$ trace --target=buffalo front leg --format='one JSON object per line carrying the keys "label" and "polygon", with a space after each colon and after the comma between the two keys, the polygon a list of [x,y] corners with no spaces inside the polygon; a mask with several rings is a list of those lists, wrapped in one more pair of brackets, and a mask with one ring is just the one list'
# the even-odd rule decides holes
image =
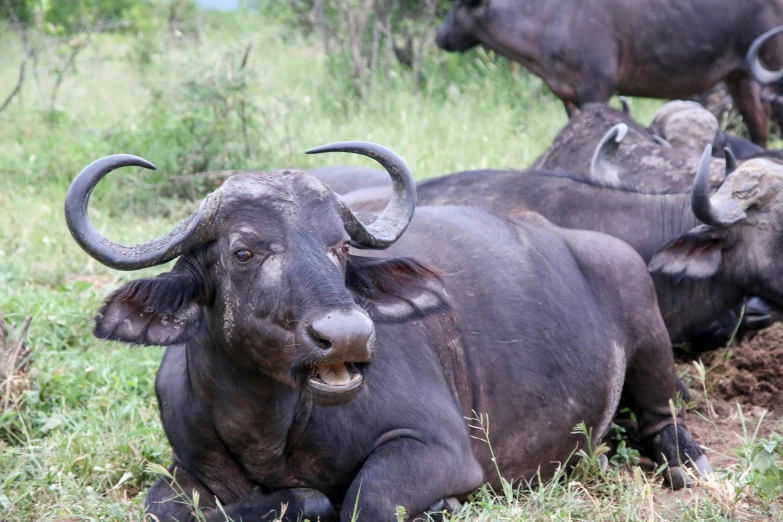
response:
{"label": "buffalo front leg", "polygon": [[404,508],[408,520],[412,520],[412,516],[441,505],[440,500],[463,496],[478,488],[483,482],[483,471],[471,452],[469,441],[459,444],[459,449],[447,449],[431,443],[425,443],[413,438],[403,437],[384,443],[373,451],[354,480],[344,500],[340,518],[340,522],[350,522],[356,511],[358,522],[396,522],[399,507]]}
{"label": "buffalo front leg", "polygon": [[696,469],[697,474],[705,475],[712,472],[709,461],[701,448],[692,438],[676,405],[677,383],[673,354],[666,330],[661,321],[657,332],[641,343],[629,361],[624,385],[622,402],[627,405],[636,413],[640,438],[646,453],[660,465],[666,464],[667,468],[663,474],[667,482],[673,489],[679,489],[690,484],[687,476],[682,468],[683,464]]}
{"label": "buffalo front leg", "polygon": [[[283,489],[268,493],[263,493],[260,488],[255,488],[246,496],[235,502],[218,507],[213,493],[200,481],[189,472],[172,466],[169,471],[174,475],[175,483],[167,478],[162,478],[154,483],[145,501],[146,514],[154,515],[161,522],[194,522],[199,519],[208,522],[223,522],[227,520],[250,522],[274,521],[293,522],[307,519],[315,521],[330,522],[337,520],[335,510],[326,496],[316,490],[303,488]],[[194,513],[194,493],[199,496],[198,505],[204,518],[197,519]],[[284,516],[279,518],[284,509]]]}
{"label": "buffalo front leg", "polygon": [[725,80],[731,96],[747,127],[752,141],[766,149],[769,136],[769,118],[762,104],[760,87],[744,70],[730,74]]}

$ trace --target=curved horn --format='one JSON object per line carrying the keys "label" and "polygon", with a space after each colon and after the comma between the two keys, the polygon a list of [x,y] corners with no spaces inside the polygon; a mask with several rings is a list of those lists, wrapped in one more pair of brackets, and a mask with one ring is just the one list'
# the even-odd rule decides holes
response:
{"label": "curved horn", "polygon": [[631,112],[628,98],[624,96],[619,96],[619,100],[621,105],[622,111],[626,116],[631,116]]}
{"label": "curved horn", "polygon": [[590,172],[591,178],[611,182],[619,182],[615,167],[612,163],[617,154],[620,144],[628,132],[628,125],[620,123],[611,127],[602,138],[595,150],[591,163]]}
{"label": "curved horn", "polygon": [[727,177],[736,170],[737,166],[737,161],[735,155],[729,147],[724,147],[725,167],[725,176]]}
{"label": "curved horn", "polygon": [[88,214],[88,206],[91,193],[100,180],[109,173],[121,167],[136,166],[154,170],[156,166],[139,157],[121,154],[104,157],[92,163],[80,172],[73,181],[68,191],[65,202],[65,216],[68,227],[76,242],[91,256],[106,266],[121,270],[134,270],[162,264],[179,256],[208,239],[204,227],[199,227],[212,200],[211,195],[203,201],[198,210],[179,224],[169,233],[158,238],[136,245],[127,245],[115,242],[101,235],[90,220]]}
{"label": "curved horn", "polygon": [[661,146],[665,148],[672,148],[672,147],[671,143],[667,141],[667,140],[656,134],[653,134],[652,137],[655,142]]}
{"label": "curved horn", "polygon": [[701,158],[693,184],[691,203],[692,210],[695,216],[705,224],[712,226],[718,227],[722,225],[720,218],[715,211],[710,200],[711,185],[710,184],[710,168],[712,153],[712,145],[707,145]]}
{"label": "curved horn", "polygon": [[367,249],[384,249],[392,245],[406,230],[413,216],[416,204],[416,186],[412,175],[404,160],[388,148],[374,143],[355,141],[333,143],[307,150],[306,154],[317,154],[329,152],[345,152],[363,155],[374,159],[386,169],[392,179],[393,193],[390,201],[381,215],[372,224],[365,226],[353,213],[346,203],[338,196],[342,209],[345,229],[352,239],[352,246]]}
{"label": "curved horn", "polygon": [[718,199],[718,205],[714,204],[710,194],[710,166],[712,151],[712,145],[707,145],[698,167],[696,176],[693,184],[691,204],[694,215],[706,225],[717,227],[733,224],[745,218],[746,214],[736,200],[729,198]]}
{"label": "curved horn", "polygon": [[759,55],[762,47],[770,38],[783,31],[783,25],[766,32],[754,40],[748,51],[746,61],[748,67],[754,80],[762,84],[767,84],[775,82],[783,78],[783,68],[776,71],[772,71],[765,68],[761,62]]}

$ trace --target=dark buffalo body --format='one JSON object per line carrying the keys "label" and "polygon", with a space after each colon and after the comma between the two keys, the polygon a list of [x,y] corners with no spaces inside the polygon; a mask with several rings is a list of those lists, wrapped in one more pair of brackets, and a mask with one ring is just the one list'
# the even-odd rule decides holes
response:
{"label": "dark buffalo body", "polygon": [[[339,520],[347,522],[356,506],[361,521],[395,521],[397,505],[414,515],[448,497],[462,497],[485,481],[500,486],[487,445],[474,439],[464,417],[483,415],[502,475],[510,479],[551,475],[558,462],[566,462],[580,440],[570,432],[579,421],[593,427],[594,443],[605,432],[620,401],[634,409],[652,457],[670,464],[673,486],[684,485],[679,457],[695,459],[703,471],[710,467],[680,421],[675,426],[668,402],[675,398],[675,375],[669,341],[644,262],[626,244],[605,235],[560,229],[535,214],[519,214],[512,222],[476,208],[420,208],[410,222],[412,179],[401,161],[376,146],[349,144],[325,149],[369,153],[384,164],[396,183],[394,200],[377,222],[365,228],[322,182],[303,172],[245,173],[231,178],[204,202],[196,214],[162,240],[131,248],[98,236],[86,219],[86,198],[99,178],[120,164],[144,164],[137,158],[117,157],[84,169],[68,196],[68,220],[77,241],[107,264],[128,270],[183,255],[170,272],[129,283],[109,297],[96,319],[96,336],[128,342],[168,346],[156,383],[163,424],[174,451],[172,470],[186,496],[198,491],[202,505],[214,507],[215,496],[232,519],[256,520],[287,503],[286,519],[333,519],[332,505],[342,505]],[[148,511],[163,520],[194,520],[167,478],[155,483],[147,500]],[[206,519],[224,519],[220,511],[210,511]]]}
{"label": "dark buffalo body", "polygon": [[[648,262],[673,243],[683,246],[678,250],[680,270],[672,274],[653,273],[663,317],[673,342],[708,343],[697,349],[713,347],[717,339],[728,340],[732,333],[743,298],[748,295],[760,296],[778,307],[783,305],[781,282],[783,278],[775,261],[783,252],[783,202],[780,195],[782,166],[767,159],[755,159],[745,163],[726,180],[714,197],[738,202],[749,209],[748,216],[735,224],[706,227],[694,214],[692,191],[665,194],[640,192],[634,189],[608,185],[585,179],[576,179],[570,174],[534,170],[520,171],[466,171],[424,181],[418,184],[418,201],[425,205],[465,204],[486,208],[503,215],[511,215],[520,209],[536,211],[558,226],[602,232],[626,241]],[[349,196],[352,206],[362,211],[373,211],[383,207],[385,199],[353,199]],[[699,254],[712,256],[710,267],[699,272],[686,269]]]}
{"label": "dark buffalo body", "polygon": [[[641,2],[622,0],[600,0],[589,2],[568,0],[456,0],[437,34],[438,46],[449,51],[464,51],[477,44],[481,44],[523,65],[543,79],[568,108],[591,102],[605,102],[616,92],[627,95],[661,98],[684,98],[699,94],[721,81],[725,81],[750,130],[754,142],[765,145],[768,137],[768,120],[760,101],[760,87],[751,77],[746,65],[746,55],[755,39],[768,30],[783,24],[783,3],[779,0],[652,0]],[[761,58],[772,67],[783,65],[783,37],[769,41],[763,48]]]}

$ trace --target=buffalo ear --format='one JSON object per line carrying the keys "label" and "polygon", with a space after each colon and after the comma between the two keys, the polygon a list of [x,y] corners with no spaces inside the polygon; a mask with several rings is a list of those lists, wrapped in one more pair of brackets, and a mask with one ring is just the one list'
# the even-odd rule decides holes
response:
{"label": "buffalo ear", "polygon": [[201,323],[201,312],[196,300],[199,290],[197,282],[187,273],[170,272],[153,278],[136,280],[125,285],[109,296],[95,318],[94,335],[99,338],[135,344],[164,346],[187,342],[198,330]]}
{"label": "buffalo ear", "polygon": [[367,309],[373,319],[388,322],[402,322],[423,317],[449,309],[445,291],[438,275],[434,270],[410,258],[398,258],[386,259],[353,255],[349,257],[346,279],[347,286],[355,295],[358,303]]}
{"label": "buffalo ear", "polygon": [[660,273],[674,277],[678,280],[689,278],[699,279],[714,276],[721,267],[722,259],[722,251],[728,247],[725,237],[721,229],[704,225],[700,225],[665,246],[655,254],[649,264],[649,270],[653,273]]}

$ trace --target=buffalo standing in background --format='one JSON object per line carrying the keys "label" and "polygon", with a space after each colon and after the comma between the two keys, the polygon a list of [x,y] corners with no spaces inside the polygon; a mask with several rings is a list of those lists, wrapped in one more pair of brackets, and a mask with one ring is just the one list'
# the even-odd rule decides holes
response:
{"label": "buffalo standing in background", "polygon": [[[746,54],[759,35],[783,23],[783,0],[650,0],[646,1],[602,0],[587,2],[576,0],[454,0],[450,11],[437,33],[437,44],[445,50],[463,52],[479,43],[523,65],[542,79],[565,104],[569,113],[588,102],[606,102],[614,93],[657,98],[685,98],[699,94],[721,81],[725,81],[755,143],[766,147],[769,131],[769,120],[760,98],[760,86],[752,77],[746,65]],[[783,65],[783,38],[770,42],[761,49],[761,57],[774,66]]]}
{"label": "buffalo standing in background", "polygon": [[[153,166],[137,156],[109,156],[90,165],[74,180],[66,200],[66,220],[75,239],[92,256],[111,267],[133,271],[181,257],[169,273],[130,282],[110,296],[96,317],[95,335],[102,338],[167,347],[155,384],[163,425],[175,455],[171,470],[180,486],[163,477],[154,484],[146,500],[147,511],[165,522],[195,520],[177,492],[198,493],[209,519],[259,520],[287,503],[286,519],[335,520],[333,505],[342,505],[339,520],[349,522],[355,509],[361,522],[396,522],[398,505],[415,515],[449,497],[462,497],[486,481],[500,488],[496,467],[508,479],[551,475],[580,442],[571,429],[581,421],[594,428],[594,443],[606,433],[619,402],[634,409],[649,453],[660,463],[667,461],[672,486],[681,488],[687,481],[681,466],[687,458],[705,473],[710,471],[708,460],[669,407],[675,396],[675,375],[671,347],[645,264],[629,246],[606,235],[558,228],[536,214],[520,215],[512,222],[476,208],[419,208],[414,221],[415,184],[404,162],[387,148],[355,142],[325,146],[316,151],[350,151],[374,157],[393,178],[394,197],[379,219],[366,227],[326,185],[303,171],[247,172],[234,176],[204,200],[197,211],[166,236],[131,247],[102,237],[87,218],[88,197],[100,179],[119,166]],[[475,412],[488,417],[496,462],[485,443],[472,439],[465,417]]]}

